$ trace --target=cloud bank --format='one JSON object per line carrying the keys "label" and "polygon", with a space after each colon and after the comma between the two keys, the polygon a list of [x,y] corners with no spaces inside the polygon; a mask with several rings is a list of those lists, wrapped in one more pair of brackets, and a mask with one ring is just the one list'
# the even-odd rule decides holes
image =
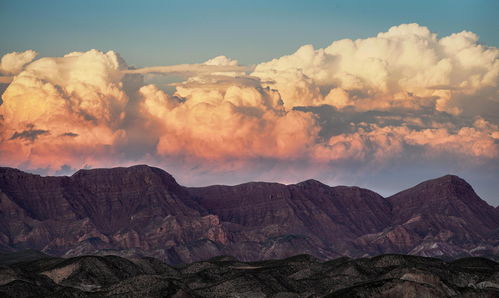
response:
{"label": "cloud bank", "polygon": [[[334,42],[326,48],[316,50],[310,45],[302,46],[293,54],[258,65],[253,74],[265,80],[274,82],[270,85],[280,90],[287,106],[328,104],[341,108],[351,104],[359,110],[388,109],[398,107],[418,109],[425,105],[433,105],[436,110],[456,114],[461,112],[462,108],[456,100],[457,94],[473,95],[486,88],[496,88],[499,69],[498,50],[478,44],[478,36],[473,33],[465,31],[438,39],[428,28],[413,24],[406,24],[391,28],[388,32],[379,33],[376,37],[355,40],[345,39]],[[320,91],[330,89],[325,97]],[[497,96],[492,99],[498,101]]]}
{"label": "cloud bank", "polygon": [[[62,57],[44,57],[34,60],[37,53],[31,50],[2,56],[0,71],[12,79],[2,96],[3,103],[0,107],[0,164],[54,174],[61,169],[113,166],[141,163],[157,165],[181,174],[184,181],[196,183],[202,175],[230,175],[235,172],[251,173],[249,177],[285,181],[284,176],[300,179],[324,175],[335,178],[344,170],[373,171],[402,163],[432,162],[445,160],[452,164],[458,161],[465,167],[499,164],[498,76],[499,72],[498,48],[481,45],[476,34],[465,31],[440,38],[425,27],[415,24],[403,24],[368,39],[338,40],[322,50],[306,44],[294,53],[249,67],[239,65],[237,61],[223,56],[216,57],[201,64],[132,68],[115,51],[101,52],[96,50],[70,53]],[[173,84],[174,92],[167,92],[164,85],[146,83],[145,74],[182,75],[186,80]]]}

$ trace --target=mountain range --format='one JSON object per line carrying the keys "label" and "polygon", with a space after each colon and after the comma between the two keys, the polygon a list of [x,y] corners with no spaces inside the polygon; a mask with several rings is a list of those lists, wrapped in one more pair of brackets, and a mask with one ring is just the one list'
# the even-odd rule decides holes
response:
{"label": "mountain range", "polygon": [[34,249],[55,256],[73,257],[86,254],[101,255],[113,254],[128,257],[156,257],[169,264],[189,263],[223,255],[230,255],[242,261],[256,261],[288,257],[300,254],[308,254],[322,260],[332,259],[343,256],[364,257],[390,253],[449,258],[468,256],[488,256],[496,259],[499,254],[499,209],[489,205],[478,196],[467,182],[457,176],[449,175],[426,181],[389,197],[384,197],[368,189],[346,186],[331,187],[315,180],[288,185],[276,183],[252,182],[234,186],[183,187],[168,173],[158,168],[139,165],[126,168],[80,170],[71,176],[44,177],[7,167],[0,168],[0,250],[6,252]]}

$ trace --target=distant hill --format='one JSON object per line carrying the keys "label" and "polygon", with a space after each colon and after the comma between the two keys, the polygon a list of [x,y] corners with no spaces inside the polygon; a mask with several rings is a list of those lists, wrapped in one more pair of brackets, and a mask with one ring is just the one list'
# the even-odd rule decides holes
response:
{"label": "distant hill", "polygon": [[297,255],[289,258],[256,262],[243,262],[231,257],[222,256],[200,262],[174,267],[152,258],[125,258],[114,256],[82,256],[65,259],[61,258],[41,258],[0,267],[0,297],[6,297],[451,297],[499,297],[499,263],[483,258],[471,257],[448,262],[439,259],[404,255],[385,255],[369,258],[352,259],[345,257],[323,262],[309,255]]}

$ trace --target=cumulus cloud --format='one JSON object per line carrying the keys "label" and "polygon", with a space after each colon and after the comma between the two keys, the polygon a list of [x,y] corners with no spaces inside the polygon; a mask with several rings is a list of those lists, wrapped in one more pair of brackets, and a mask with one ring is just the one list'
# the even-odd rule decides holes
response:
{"label": "cumulus cloud", "polygon": [[157,149],[158,154],[167,156],[180,155],[196,159],[219,160],[238,158],[272,157],[282,159],[297,158],[313,144],[319,130],[312,115],[308,113],[284,110],[278,93],[267,88],[257,88],[250,86],[225,85],[215,88],[211,85],[207,88],[199,86],[195,88],[177,87],[176,98],[182,98],[181,102],[154,86],[149,85],[141,88],[140,92],[143,98],[143,110],[151,116],[159,127],[161,132]]}
{"label": "cumulus cloud", "polygon": [[[0,76],[0,85],[4,84],[8,84],[12,81],[13,77],[11,76]],[[0,93],[4,93],[2,92],[0,92]]]}
{"label": "cumulus cloud", "polygon": [[[340,40],[323,49],[316,49],[309,45],[300,47],[295,53],[250,67],[239,65],[237,61],[221,55],[200,64],[173,65],[133,69],[114,51],[102,52],[95,50],[71,53],[62,57],[33,59],[33,54],[8,54],[2,58],[2,72],[14,76],[4,93],[0,107],[0,164],[31,169],[46,169],[47,174],[90,166],[99,167],[145,163],[161,166],[185,177],[215,173],[223,176],[234,171],[255,173],[263,179],[283,180],[285,175],[299,179],[317,176],[321,173],[338,173],[353,168],[382,168],[401,161],[435,161],[443,158],[464,161],[469,165],[498,164],[499,125],[497,117],[490,116],[490,105],[483,102],[497,102],[498,49],[479,44],[477,36],[470,32],[463,32],[440,38],[425,27],[413,23],[394,27],[372,38],[353,40]],[[182,75],[186,79],[171,86],[176,90],[167,92],[165,86],[145,83],[144,75],[152,73]]]}
{"label": "cumulus cloud", "polygon": [[[474,126],[460,128],[454,132],[445,128],[435,128],[417,129],[406,126],[379,126],[374,124],[368,125],[361,123],[355,132],[336,135],[329,138],[326,146],[317,147],[315,157],[324,161],[329,161],[339,159],[355,159],[364,161],[371,160],[381,164],[391,159],[395,156],[400,156],[403,152],[408,151],[408,147],[419,147],[425,150],[423,157],[437,159],[443,155],[453,154],[457,159],[470,157],[477,158],[495,159],[499,156],[497,126],[486,128]],[[417,152],[419,157],[421,153]]]}
{"label": "cumulus cloud", "polygon": [[[253,75],[275,83],[267,84],[280,91],[287,106],[317,104],[330,104],[340,108],[350,104],[361,110],[380,109],[387,109],[398,106],[419,109],[422,101],[432,102],[437,110],[457,114],[461,112],[454,99],[457,94],[472,95],[487,87],[496,88],[499,69],[498,48],[479,45],[477,35],[467,31],[440,38],[425,27],[415,24],[405,24],[390,28],[388,32],[379,33],[376,37],[355,40],[345,39],[336,41],[324,49],[315,49],[310,45],[301,46],[295,53],[257,65]],[[321,90],[327,90],[326,96],[322,95]]]}
{"label": "cumulus cloud", "polygon": [[[119,55],[112,51],[105,53],[93,50],[84,53],[76,52],[57,58],[42,58],[27,65],[23,71],[19,73],[5,91],[2,97],[4,102],[0,107],[0,113],[3,117],[1,135],[1,155],[4,162],[24,164],[34,167],[60,167],[61,163],[73,164],[77,160],[91,160],[101,152],[108,152],[117,139],[124,136],[126,132],[118,129],[124,117],[124,110],[129,98],[124,91],[124,75],[120,72],[127,67]],[[57,137],[66,134],[69,129],[76,136],[69,141]],[[23,130],[26,126],[36,127],[36,130]],[[29,145],[21,141],[28,138],[32,141]],[[39,132],[50,132],[50,135],[43,133],[43,139]]]}
{"label": "cumulus cloud", "polygon": [[23,52],[15,52],[9,53],[3,56],[0,62],[0,72],[6,74],[17,74],[22,71],[24,66],[32,61],[36,57],[38,53],[32,50],[28,50]]}

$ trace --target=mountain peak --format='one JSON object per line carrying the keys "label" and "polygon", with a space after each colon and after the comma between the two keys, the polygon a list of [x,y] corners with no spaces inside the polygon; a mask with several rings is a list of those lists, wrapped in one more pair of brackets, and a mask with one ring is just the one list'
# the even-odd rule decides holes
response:
{"label": "mountain peak", "polygon": [[413,187],[398,193],[388,198],[392,204],[394,213],[399,222],[404,222],[419,214],[424,216],[433,215],[441,217],[445,216],[464,219],[467,223],[477,227],[488,227],[492,228],[498,224],[499,220],[495,214],[494,208],[490,206],[477,195],[470,184],[460,177],[453,175],[446,175],[441,177],[423,182]]}
{"label": "mountain peak", "polygon": [[308,187],[325,187],[323,186],[329,187],[329,186],[317,180],[313,179],[309,179],[304,181],[303,181],[296,184],[297,186]]}
{"label": "mountain peak", "polygon": [[464,184],[469,185],[465,180],[456,175],[450,174],[448,174],[431,180],[429,180],[425,182],[429,182],[431,181],[444,183],[457,184]]}
{"label": "mountain peak", "polygon": [[441,200],[455,199],[476,200],[481,200],[476,194],[470,184],[463,179],[455,175],[448,174],[440,177],[422,182],[413,187],[400,192],[390,197],[391,200],[407,196],[410,194],[419,194],[416,196],[422,199]]}

